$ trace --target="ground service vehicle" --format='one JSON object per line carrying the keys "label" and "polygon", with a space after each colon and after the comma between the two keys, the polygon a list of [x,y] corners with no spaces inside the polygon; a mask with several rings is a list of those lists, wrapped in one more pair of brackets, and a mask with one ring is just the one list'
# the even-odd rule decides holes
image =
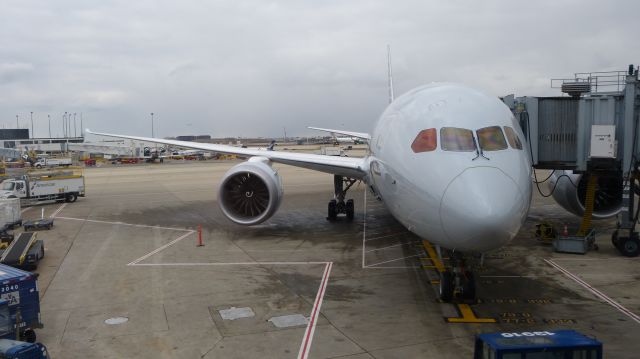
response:
{"label": "ground service vehicle", "polygon": [[42,240],[37,239],[37,233],[33,232],[21,232],[17,237],[12,239],[5,248],[0,249],[0,263],[11,266],[15,268],[20,268],[30,270],[36,269],[40,260],[44,257],[45,252],[44,243]]}
{"label": "ground service vehicle", "polygon": [[85,193],[84,177],[69,171],[51,172],[35,175],[26,175],[13,179],[9,179],[2,182],[2,188],[0,191],[0,199],[15,198],[20,198],[23,204],[27,205],[48,200],[57,200],[69,202],[75,202],[78,197],[84,197]]}
{"label": "ground service vehicle", "polygon": [[542,331],[511,333],[495,333],[481,334],[476,337],[474,359],[602,359],[602,343],[594,339],[572,330],[556,330],[554,331]]}
{"label": "ground service vehicle", "polygon": [[0,302],[0,358],[23,359],[41,359],[49,358],[46,347],[40,343],[34,343],[19,341],[16,340],[16,332],[13,326],[9,308],[7,300],[2,299]]}
{"label": "ground service vehicle", "polygon": [[20,203],[20,199],[4,199],[0,201],[0,228],[13,229],[13,228],[22,224],[22,219]]}
{"label": "ground service vehicle", "polygon": [[33,165],[33,166],[37,168],[54,167],[62,166],[67,167],[71,165],[72,165],[72,160],[69,158],[38,158]]}
{"label": "ground service vehicle", "polygon": [[[40,318],[40,312],[39,291],[37,283],[37,274],[35,274],[11,267],[6,265],[0,264],[0,299],[5,300],[9,311],[10,324],[10,330],[13,336],[7,338],[26,341],[32,343],[36,341],[36,334],[35,329],[43,327]],[[0,313],[3,307],[0,306]]]}

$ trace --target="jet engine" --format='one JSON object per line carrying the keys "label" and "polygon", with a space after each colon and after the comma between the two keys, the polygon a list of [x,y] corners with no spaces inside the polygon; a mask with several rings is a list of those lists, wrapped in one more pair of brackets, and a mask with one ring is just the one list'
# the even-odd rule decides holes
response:
{"label": "jet engine", "polygon": [[263,157],[252,157],[248,161],[232,167],[223,177],[218,194],[218,203],[224,215],[232,221],[241,225],[253,225],[258,224],[270,218],[276,211],[280,205],[283,193],[280,177],[276,171],[272,168],[268,159]]}
{"label": "jet engine", "polygon": [[[588,181],[590,174],[575,174],[571,171],[555,171],[551,176],[549,180],[549,187],[553,192],[553,197],[558,204],[569,212],[579,216],[583,215],[585,208],[585,197]],[[622,204],[623,179],[621,175],[615,175],[605,176],[599,175],[597,181],[594,204],[593,219],[602,219],[614,216],[620,212]]]}

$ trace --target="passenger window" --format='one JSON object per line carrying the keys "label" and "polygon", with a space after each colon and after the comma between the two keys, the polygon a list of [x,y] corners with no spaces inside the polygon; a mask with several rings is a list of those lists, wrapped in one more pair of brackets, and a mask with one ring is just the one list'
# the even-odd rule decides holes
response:
{"label": "passenger window", "polygon": [[520,140],[513,128],[506,126],[504,128],[506,136],[510,146],[515,149],[522,150],[523,148],[522,142]]}
{"label": "passenger window", "polygon": [[493,126],[480,129],[476,131],[478,137],[480,148],[484,151],[494,151],[507,149],[507,144],[504,136],[499,126]]}
{"label": "passenger window", "polygon": [[473,137],[473,134],[471,130],[460,128],[447,127],[443,127],[440,131],[441,143],[441,148],[446,151],[463,151],[463,152],[476,150]]}
{"label": "passenger window", "polygon": [[23,188],[23,183],[19,182],[17,182],[16,185],[16,190],[22,190]]}
{"label": "passenger window", "polygon": [[435,150],[437,146],[436,128],[431,128],[423,130],[417,135],[412,144],[411,147],[414,153],[428,152]]}

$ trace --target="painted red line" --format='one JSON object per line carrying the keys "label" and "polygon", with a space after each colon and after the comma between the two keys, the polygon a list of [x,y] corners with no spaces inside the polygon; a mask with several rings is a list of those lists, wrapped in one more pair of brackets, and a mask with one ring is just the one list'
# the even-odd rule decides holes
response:
{"label": "painted red line", "polygon": [[582,286],[593,294],[618,310],[636,322],[640,324],[640,317],[628,309],[612,299],[580,278],[575,275],[551,260],[544,259],[544,261],[564,274],[568,277],[576,282]]}
{"label": "painted red line", "polygon": [[301,347],[298,355],[298,359],[304,359],[308,358],[313,337],[313,333],[314,334],[318,316],[326,289],[333,262],[330,262],[326,264],[320,286],[315,299],[314,304],[308,326],[307,326]]}

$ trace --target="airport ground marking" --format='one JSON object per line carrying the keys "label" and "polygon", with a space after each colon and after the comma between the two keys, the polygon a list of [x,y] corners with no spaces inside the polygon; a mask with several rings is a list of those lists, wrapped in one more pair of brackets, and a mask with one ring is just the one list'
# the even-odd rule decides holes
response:
{"label": "airport ground marking", "polygon": [[362,268],[364,269],[366,266],[365,262],[366,232],[367,207],[367,190],[364,191],[363,220],[363,232],[362,253]]}
{"label": "airport ground marking", "polygon": [[311,345],[317,322],[317,320],[322,304],[324,296],[328,283],[329,278],[333,263],[329,262],[325,267],[322,278],[314,303],[311,316],[310,316],[300,348],[298,355],[298,359],[307,359],[309,355]]}
{"label": "airport ground marking", "polygon": [[594,287],[566,269],[556,263],[552,260],[547,259],[543,259],[545,262],[559,271],[569,278],[571,279],[596,296],[610,305],[636,322],[640,324],[640,316],[632,312],[628,309],[615,301]]}
{"label": "airport ground marking", "polygon": [[468,304],[456,304],[457,309],[460,314],[460,317],[449,317],[445,318],[446,322],[451,323],[496,323],[496,320],[493,318],[481,318],[477,317],[471,308]]}
{"label": "airport ground marking", "polygon": [[96,223],[114,225],[119,225],[137,227],[144,228],[159,229],[177,231],[193,231],[188,229],[182,228],[166,227],[160,226],[146,225],[126,223],[126,222],[113,221],[95,220],[78,218],[68,217],[64,217],[56,217],[56,219],[70,220],[79,221],[83,221],[92,223]]}
{"label": "airport ground marking", "polygon": [[[272,265],[325,265],[319,289],[316,295],[309,320],[301,344],[298,359],[307,359],[309,355],[317,322],[321,307],[328,284],[333,262],[321,261],[303,261],[281,262],[220,262],[188,263],[139,263],[177,243],[197,232],[194,230],[156,226],[143,225],[120,222],[116,222],[66,217],[58,217],[58,219],[82,221],[93,223],[113,225],[120,225],[145,228],[160,229],[164,229],[188,232],[160,247],[127,264],[127,266],[214,266],[251,265],[267,266]],[[54,215],[58,213],[64,206],[63,204]]]}
{"label": "airport ground marking", "polygon": [[57,215],[66,207],[67,203],[65,203],[61,205],[50,217],[51,218],[56,218]]}

